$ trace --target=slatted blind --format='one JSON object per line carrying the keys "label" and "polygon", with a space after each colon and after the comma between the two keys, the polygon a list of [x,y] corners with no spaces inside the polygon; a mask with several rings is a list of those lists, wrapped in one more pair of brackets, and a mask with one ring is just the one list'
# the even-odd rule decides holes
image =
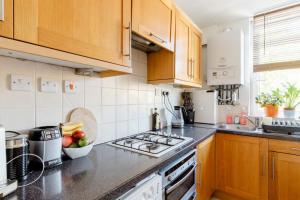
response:
{"label": "slatted blind", "polygon": [[288,7],[270,12],[261,14],[254,17],[254,31],[253,35],[254,39],[253,47],[254,49],[253,55],[254,63],[254,71],[264,71],[284,69],[295,68],[300,68],[300,4],[299,4]]}

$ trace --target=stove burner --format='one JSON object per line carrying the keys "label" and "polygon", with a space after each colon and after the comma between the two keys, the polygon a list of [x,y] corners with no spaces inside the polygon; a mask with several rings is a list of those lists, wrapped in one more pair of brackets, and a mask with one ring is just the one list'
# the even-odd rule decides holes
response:
{"label": "stove burner", "polygon": [[135,141],[132,139],[126,139],[125,142],[127,144],[131,144]]}
{"label": "stove burner", "polygon": [[167,138],[166,143],[168,143],[172,142],[173,139],[171,138]]}
{"label": "stove burner", "polygon": [[158,148],[159,146],[159,144],[155,143],[146,143],[145,146],[146,144],[146,148],[148,148],[150,150],[154,150]]}

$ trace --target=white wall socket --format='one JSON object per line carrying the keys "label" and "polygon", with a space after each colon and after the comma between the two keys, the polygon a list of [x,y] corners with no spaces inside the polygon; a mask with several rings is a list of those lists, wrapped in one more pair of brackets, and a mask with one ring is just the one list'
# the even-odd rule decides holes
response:
{"label": "white wall socket", "polygon": [[40,90],[41,92],[50,93],[57,93],[58,89],[58,85],[59,85],[57,81],[53,80],[52,80],[41,78],[40,81]]}
{"label": "white wall socket", "polygon": [[78,89],[78,83],[75,81],[71,81],[65,80],[64,83],[64,92],[67,93],[72,94],[77,93]]}
{"label": "white wall socket", "polygon": [[14,91],[32,91],[32,86],[33,84],[32,77],[28,76],[20,75],[15,75],[11,74],[10,81],[10,89]]}

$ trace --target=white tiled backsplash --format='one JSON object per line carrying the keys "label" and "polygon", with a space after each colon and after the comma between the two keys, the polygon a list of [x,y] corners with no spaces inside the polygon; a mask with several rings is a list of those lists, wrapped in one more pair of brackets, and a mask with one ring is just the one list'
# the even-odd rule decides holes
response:
{"label": "white tiled backsplash", "polygon": [[[155,89],[170,91],[170,97],[173,105],[179,105],[182,89],[174,88],[170,85],[151,85],[146,83],[147,65],[147,58],[146,54],[140,51],[132,49],[133,63],[133,74],[115,77],[105,78],[92,78],[75,75],[73,69],[54,65],[0,56],[0,123],[8,130],[12,130],[24,132],[33,127],[48,125],[56,125],[67,120],[67,116],[74,108],[81,107],[85,107],[93,112],[98,122],[98,136],[97,143],[101,143],[133,134],[149,130],[151,126],[151,109],[154,107],[163,108],[161,96],[155,96]],[[34,89],[30,92],[12,91],[9,88],[9,78],[11,74],[32,77]],[[59,85],[57,93],[45,93],[40,91],[39,85],[40,78],[57,81]],[[78,91],[74,94],[68,94],[63,92],[63,80],[77,81],[78,85]],[[166,112],[169,123],[171,116]]]}

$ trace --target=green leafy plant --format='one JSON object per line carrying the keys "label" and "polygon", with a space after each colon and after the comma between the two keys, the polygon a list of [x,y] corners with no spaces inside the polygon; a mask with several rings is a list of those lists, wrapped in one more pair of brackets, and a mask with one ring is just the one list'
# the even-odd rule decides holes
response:
{"label": "green leafy plant", "polygon": [[284,99],[285,107],[283,107],[287,110],[294,110],[300,103],[300,90],[296,85],[296,84],[287,83],[285,86],[286,89],[284,95]]}
{"label": "green leafy plant", "polygon": [[267,105],[280,106],[284,103],[284,99],[282,93],[281,95],[281,91],[277,88],[278,89],[274,90],[270,93],[262,93],[256,97],[256,103],[260,105],[261,107],[265,107]]}

